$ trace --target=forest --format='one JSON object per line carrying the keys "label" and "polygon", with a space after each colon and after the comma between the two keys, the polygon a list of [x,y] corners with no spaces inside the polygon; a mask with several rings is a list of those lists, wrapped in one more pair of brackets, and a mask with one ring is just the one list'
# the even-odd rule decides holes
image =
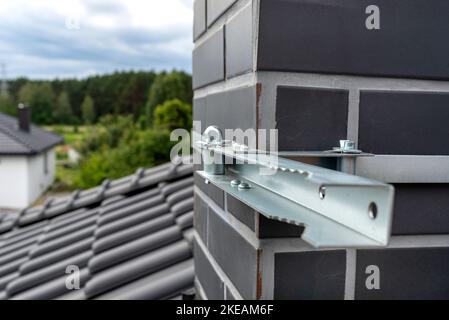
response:
{"label": "forest", "polygon": [[[170,141],[170,133],[173,129],[180,128],[190,130],[192,122],[192,80],[190,75],[184,72],[174,70],[169,72],[118,72],[107,75],[94,76],[83,79],[30,80],[21,78],[9,81],[7,93],[0,96],[0,112],[15,116],[17,112],[17,105],[22,102],[30,107],[33,123],[61,135],[65,138],[65,145],[58,147],[57,152],[58,165],[56,182],[52,191],[68,191],[93,187],[99,185],[106,179],[114,179],[134,173],[139,167],[151,167],[169,161],[170,148],[177,142]],[[75,163],[68,163],[69,150],[75,150],[80,156],[80,160]]]}
{"label": "forest", "polygon": [[32,109],[32,122],[40,125],[96,123],[104,115],[131,115],[137,120],[140,116],[148,117],[149,124],[157,106],[169,100],[178,99],[183,102],[191,104],[192,99],[191,76],[185,72],[174,71],[170,72],[118,72],[108,75],[94,76],[83,79],[74,79],[42,81],[33,81],[22,78],[8,81],[8,95],[0,97],[0,112],[15,115],[17,103],[27,103]]}

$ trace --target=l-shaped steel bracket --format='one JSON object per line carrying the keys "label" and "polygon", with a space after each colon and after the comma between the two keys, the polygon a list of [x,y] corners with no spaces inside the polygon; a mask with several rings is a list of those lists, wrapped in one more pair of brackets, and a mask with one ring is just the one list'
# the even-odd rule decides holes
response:
{"label": "l-shaped steel bracket", "polygon": [[229,142],[223,141],[220,130],[216,127],[210,127],[193,146],[201,152],[206,170],[198,172],[204,179],[269,218],[304,227],[302,239],[316,248],[363,248],[384,247],[388,245],[391,231],[394,195],[394,188],[384,183],[279,157],[275,154],[251,151]]}

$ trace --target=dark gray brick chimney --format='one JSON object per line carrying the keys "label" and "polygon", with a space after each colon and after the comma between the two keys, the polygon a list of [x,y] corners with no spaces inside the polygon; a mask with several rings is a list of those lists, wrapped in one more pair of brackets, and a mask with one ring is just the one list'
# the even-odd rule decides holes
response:
{"label": "dark gray brick chimney", "polygon": [[[359,158],[356,162],[356,174],[394,184],[396,193],[391,242],[387,248],[372,250],[361,249],[316,250],[301,239],[302,228],[267,219],[228,194],[196,177],[195,216],[196,234],[195,239],[196,287],[204,299],[449,299],[449,109],[449,43],[447,39],[449,4],[448,0],[233,0],[195,0],[195,48],[193,54],[194,120],[201,121],[203,130],[210,125],[231,129],[279,129],[279,151],[324,151],[336,146],[341,139],[352,139],[362,151],[375,153],[377,157]],[[367,8],[375,4],[380,10],[380,29],[366,28]],[[373,270],[378,270],[379,286],[367,285]]]}
{"label": "dark gray brick chimney", "polygon": [[31,126],[31,111],[29,107],[22,103],[18,105],[18,128],[22,131],[26,132],[30,132]]}

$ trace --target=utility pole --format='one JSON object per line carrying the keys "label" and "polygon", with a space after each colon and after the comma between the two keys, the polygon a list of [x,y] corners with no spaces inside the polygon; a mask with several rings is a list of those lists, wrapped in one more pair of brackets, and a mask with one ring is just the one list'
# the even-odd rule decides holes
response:
{"label": "utility pole", "polygon": [[7,97],[8,95],[8,86],[7,77],[6,66],[3,62],[1,65],[1,76],[0,93],[1,97]]}

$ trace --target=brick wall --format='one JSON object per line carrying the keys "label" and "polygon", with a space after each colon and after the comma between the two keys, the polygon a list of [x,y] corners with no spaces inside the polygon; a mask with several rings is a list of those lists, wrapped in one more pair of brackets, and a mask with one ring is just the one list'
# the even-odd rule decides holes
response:
{"label": "brick wall", "polygon": [[[194,49],[193,53],[194,119],[201,121],[203,130],[212,124],[231,129],[279,129],[279,151],[324,151],[336,146],[340,139],[353,139],[361,150],[377,154],[375,158],[359,158],[356,163],[356,174],[394,184],[396,191],[392,239],[388,248],[380,250],[316,250],[301,240],[302,228],[270,220],[196,176],[195,220],[197,233],[195,250],[196,286],[203,298],[218,299],[383,299],[449,298],[449,74],[449,43],[444,41],[449,25],[446,14],[449,4],[446,0],[219,0],[195,0]],[[368,30],[365,26],[366,8],[373,3],[380,8],[380,30]],[[379,288],[366,288],[374,266],[379,273]]]}

